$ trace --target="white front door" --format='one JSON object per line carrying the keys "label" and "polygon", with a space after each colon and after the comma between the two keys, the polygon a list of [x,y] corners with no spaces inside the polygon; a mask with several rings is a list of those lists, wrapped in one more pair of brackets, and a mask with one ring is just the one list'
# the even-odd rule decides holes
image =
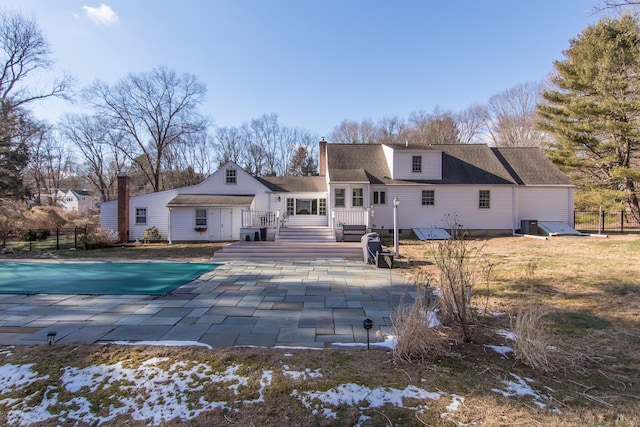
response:
{"label": "white front door", "polygon": [[210,218],[209,218],[211,226],[209,227],[210,231],[209,238],[212,241],[227,241],[232,240],[232,209],[228,208],[215,208],[210,210]]}

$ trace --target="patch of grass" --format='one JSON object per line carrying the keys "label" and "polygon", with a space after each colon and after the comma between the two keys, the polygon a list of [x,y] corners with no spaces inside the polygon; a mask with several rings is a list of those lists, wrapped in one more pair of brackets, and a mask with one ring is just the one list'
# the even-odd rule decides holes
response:
{"label": "patch of grass", "polygon": [[586,334],[591,330],[598,330],[608,328],[611,326],[611,322],[604,318],[593,314],[587,310],[578,310],[574,311],[568,310],[552,312],[548,317],[553,323],[554,328],[561,334],[578,335]]}

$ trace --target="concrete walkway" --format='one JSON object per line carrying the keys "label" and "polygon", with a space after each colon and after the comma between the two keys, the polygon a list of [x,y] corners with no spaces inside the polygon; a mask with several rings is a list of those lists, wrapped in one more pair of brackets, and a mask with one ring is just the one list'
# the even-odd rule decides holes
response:
{"label": "concrete walkway", "polygon": [[413,302],[414,290],[395,270],[381,269],[355,261],[323,261],[243,261],[227,263],[164,296],[122,295],[118,296],[62,295],[0,295],[0,344],[46,344],[48,332],[56,331],[55,343],[64,344],[85,344],[118,341],[195,341],[217,347],[252,345],[269,347],[278,346],[298,346],[323,348],[331,343],[366,342],[366,333],[361,323],[368,317],[375,323],[370,336],[373,342],[393,332],[391,320],[399,304]]}

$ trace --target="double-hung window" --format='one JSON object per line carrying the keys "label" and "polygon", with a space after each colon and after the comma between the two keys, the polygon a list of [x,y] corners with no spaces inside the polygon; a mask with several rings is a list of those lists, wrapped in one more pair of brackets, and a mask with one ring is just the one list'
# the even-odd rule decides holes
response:
{"label": "double-hung window", "polygon": [[490,207],[490,190],[479,190],[479,208],[482,209],[489,209]]}
{"label": "double-hung window", "polygon": [[354,188],[352,191],[352,206],[355,207],[362,207],[364,204],[363,192],[363,188]]}
{"label": "double-hung window", "polygon": [[147,222],[147,208],[136,208],[135,211],[135,224],[146,224]]}
{"label": "double-hung window", "polygon": [[195,227],[206,227],[207,225],[207,210],[203,209],[196,209],[195,212]]}
{"label": "double-hung window", "polygon": [[433,190],[423,190],[422,193],[422,205],[425,206],[434,206],[435,204],[435,191]]}
{"label": "double-hung window", "polygon": [[422,156],[412,156],[412,172],[415,173],[422,173]]}
{"label": "double-hung window", "polygon": [[373,194],[373,204],[376,205],[385,205],[386,203],[386,191],[374,191]]}
{"label": "double-hung window", "polygon": [[335,207],[345,207],[345,189],[343,188],[336,188],[335,191]]}

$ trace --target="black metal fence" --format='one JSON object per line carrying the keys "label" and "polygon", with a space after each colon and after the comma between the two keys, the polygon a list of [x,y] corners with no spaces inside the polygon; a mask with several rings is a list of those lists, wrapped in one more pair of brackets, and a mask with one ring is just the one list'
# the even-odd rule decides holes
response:
{"label": "black metal fence", "polygon": [[16,249],[32,251],[60,250],[73,248],[78,249],[87,249],[87,227],[75,227],[71,228],[36,229],[19,230],[3,233],[1,247],[8,247]]}
{"label": "black metal fence", "polygon": [[574,228],[582,232],[607,234],[614,233],[640,233],[640,224],[628,211],[613,211],[596,210],[592,211],[574,211]]}

